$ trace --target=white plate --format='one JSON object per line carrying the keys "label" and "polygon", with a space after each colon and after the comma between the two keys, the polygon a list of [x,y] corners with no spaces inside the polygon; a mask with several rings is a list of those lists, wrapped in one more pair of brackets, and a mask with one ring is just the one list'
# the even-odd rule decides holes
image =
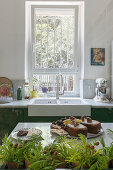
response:
{"label": "white plate", "polygon": [[[96,134],[90,133],[87,134],[87,139],[95,138],[103,134],[104,131],[102,127],[100,131],[100,132]],[[68,135],[66,136],[69,138],[74,138],[75,139],[80,137],[76,137]]]}
{"label": "white plate", "polygon": [[17,136],[17,133],[21,130],[29,131],[31,129],[35,129],[37,131],[36,134],[37,135],[42,135],[42,131],[40,129],[32,128],[24,128],[20,129],[14,132],[13,131],[11,135],[12,137],[13,138],[17,140],[18,139],[25,140],[29,140],[29,138],[26,134],[26,136]]}

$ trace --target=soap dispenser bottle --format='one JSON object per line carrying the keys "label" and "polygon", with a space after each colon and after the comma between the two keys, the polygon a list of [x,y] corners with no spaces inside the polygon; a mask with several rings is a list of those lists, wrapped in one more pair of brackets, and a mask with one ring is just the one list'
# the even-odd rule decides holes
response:
{"label": "soap dispenser bottle", "polygon": [[17,93],[17,100],[22,100],[22,90],[21,86],[18,86]]}

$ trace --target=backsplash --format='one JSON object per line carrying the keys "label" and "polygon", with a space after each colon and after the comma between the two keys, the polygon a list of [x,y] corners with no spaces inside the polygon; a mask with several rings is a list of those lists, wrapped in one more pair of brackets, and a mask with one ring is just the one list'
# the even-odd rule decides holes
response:
{"label": "backsplash", "polygon": [[90,99],[94,98],[95,94],[95,90],[96,86],[95,80],[87,79],[83,80],[80,80],[80,97],[85,98],[89,98]]}
{"label": "backsplash", "polygon": [[[80,97],[82,98],[91,99],[95,97],[95,92],[96,84],[95,79],[83,79],[85,80],[80,80]],[[17,91],[19,85],[20,87],[21,85],[22,89],[25,82],[24,78],[22,81],[22,79],[20,80],[13,80],[15,79],[11,80],[13,84],[13,98],[16,99],[17,99]],[[108,85],[110,88],[110,83],[108,80]],[[108,93],[110,94],[110,89],[108,89]],[[24,94],[24,89],[23,92]]]}
{"label": "backsplash", "polygon": [[[91,99],[95,97],[96,93],[95,92],[96,84],[95,80],[96,81],[95,79],[83,79],[85,80],[80,80],[80,97],[82,98]],[[110,98],[110,81],[107,82],[109,88],[107,88],[107,93]]]}
{"label": "backsplash", "polygon": [[23,85],[25,82],[25,80],[13,80],[15,79],[11,80],[13,84],[13,98],[16,99],[17,99],[17,92],[18,86],[21,86],[23,89]]}

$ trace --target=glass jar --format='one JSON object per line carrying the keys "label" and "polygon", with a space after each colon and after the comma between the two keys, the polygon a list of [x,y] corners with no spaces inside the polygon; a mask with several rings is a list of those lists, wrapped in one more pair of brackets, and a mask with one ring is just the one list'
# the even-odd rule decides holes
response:
{"label": "glass jar", "polygon": [[29,99],[30,97],[30,90],[29,83],[27,82],[25,82],[24,87],[24,99]]}

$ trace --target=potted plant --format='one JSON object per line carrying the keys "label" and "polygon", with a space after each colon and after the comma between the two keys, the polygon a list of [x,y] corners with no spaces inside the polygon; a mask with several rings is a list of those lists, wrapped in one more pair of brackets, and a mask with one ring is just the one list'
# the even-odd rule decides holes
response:
{"label": "potted plant", "polygon": [[61,154],[59,152],[58,154],[57,148],[60,143],[59,144],[57,139],[61,139],[61,137],[58,137],[54,142],[44,147],[40,146],[42,145],[37,145],[35,149],[29,157],[32,162],[32,164],[28,167],[32,169],[36,169],[38,170],[43,169],[54,170],[59,167],[59,168],[63,167],[64,169],[65,165],[65,161]]}
{"label": "potted plant", "polygon": [[0,159],[4,165],[4,162],[8,167],[8,169],[20,169],[24,168],[25,157],[25,153],[27,155],[29,151],[30,150],[32,149],[30,148],[34,148],[34,146],[39,144],[43,139],[40,135],[31,135],[33,136],[29,137],[29,140],[22,140],[18,139],[15,144],[15,142],[14,139],[12,137],[8,137],[8,135],[5,135],[4,139],[3,137],[2,145],[0,147]]}
{"label": "potted plant", "polygon": [[22,169],[24,165],[24,158],[23,151],[24,153],[24,148],[22,144],[23,143],[18,143],[18,142],[14,144],[13,145],[14,141],[11,137],[8,137],[8,135],[5,135],[4,139],[3,137],[2,145],[0,147],[0,159],[2,162],[3,163],[7,164],[9,170],[10,169]]}
{"label": "potted plant", "polygon": [[29,150],[28,149],[26,153],[24,153],[25,160],[25,164],[26,168],[29,168],[30,166],[31,165],[39,160],[40,160],[40,159],[42,156],[43,152],[43,148],[41,143],[36,144],[38,145],[33,144],[35,145],[32,145],[31,149],[30,147]]}
{"label": "potted plant", "polygon": [[98,169],[102,170],[100,169],[107,169],[108,167],[108,160],[106,155],[104,155],[102,150],[100,149],[96,150],[96,146],[100,144],[99,143],[98,141],[93,141],[93,145],[92,143],[88,143],[84,135],[80,134],[79,136],[80,136],[81,141],[77,141],[73,143],[73,142],[70,141],[69,144],[71,149],[70,150],[70,156],[67,161],[72,163],[73,168],[84,169],[91,169],[93,170]]}
{"label": "potted plant", "polygon": [[41,153],[42,147],[41,141],[44,139],[39,135],[32,135],[32,137],[30,137],[28,142],[27,143],[24,151],[25,165],[26,168],[30,168],[29,167],[33,162],[37,161],[37,155],[40,151]]}
{"label": "potted plant", "polygon": [[36,77],[37,76],[33,76],[33,90],[31,92],[31,98],[35,98],[38,97],[38,92],[39,91],[35,90],[36,82],[38,81]]}
{"label": "potted plant", "polygon": [[[107,156],[108,158],[108,166],[109,168],[113,168],[113,142],[111,142],[110,146],[106,147],[105,142],[103,138],[101,138],[101,143],[103,147],[102,150],[103,150],[103,154]],[[111,129],[107,129],[107,134],[113,141],[113,131]]]}

